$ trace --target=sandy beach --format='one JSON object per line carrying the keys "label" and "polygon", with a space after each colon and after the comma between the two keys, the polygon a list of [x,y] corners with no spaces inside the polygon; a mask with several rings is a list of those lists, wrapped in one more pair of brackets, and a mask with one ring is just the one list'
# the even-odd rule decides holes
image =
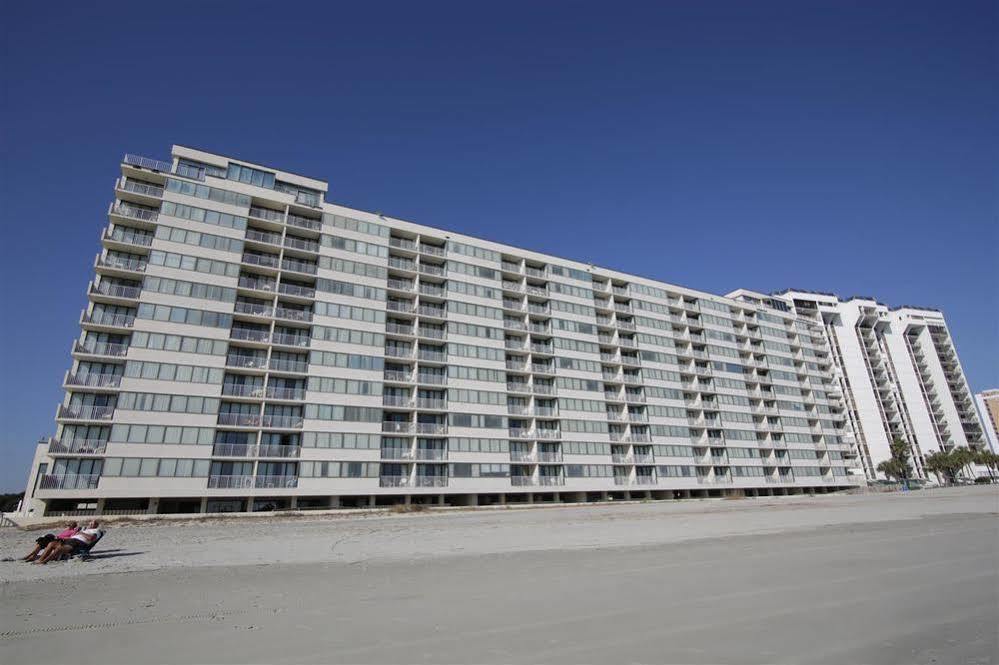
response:
{"label": "sandy beach", "polygon": [[[853,656],[867,662],[919,662],[942,655],[995,662],[995,626],[999,619],[999,491],[976,487],[878,495],[794,497],[356,516],[111,525],[93,559],[40,566],[14,562],[1,563],[0,662],[24,662],[620,662],[622,658],[690,662],[752,662],[832,662]],[[0,553],[7,558],[21,554],[36,534],[4,529],[0,535]],[[743,630],[767,630],[767,617],[784,627],[764,641],[739,642]],[[876,628],[857,625],[859,618],[875,611],[891,619]],[[725,640],[706,639],[699,631],[714,625]]]}

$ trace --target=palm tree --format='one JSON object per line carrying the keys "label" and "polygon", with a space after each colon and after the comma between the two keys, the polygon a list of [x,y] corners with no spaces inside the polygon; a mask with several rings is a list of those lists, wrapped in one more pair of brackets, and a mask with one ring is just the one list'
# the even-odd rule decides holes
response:
{"label": "palm tree", "polygon": [[975,453],[967,448],[959,447],[954,449],[950,452],[950,456],[953,462],[955,477],[963,470],[969,477],[974,475],[970,471],[970,466],[975,460]]}
{"label": "palm tree", "polygon": [[995,477],[994,470],[999,468],[999,455],[989,450],[983,449],[974,450],[974,463],[985,466],[988,472],[991,481],[995,483]]}
{"label": "palm tree", "polygon": [[908,480],[912,474],[912,469],[909,460],[909,443],[896,436],[890,444],[891,459],[880,462],[876,469],[887,477],[896,479],[908,490]]}
{"label": "palm tree", "polygon": [[935,475],[939,484],[943,484],[941,481],[941,473],[949,481],[949,468],[950,462],[948,453],[945,451],[938,451],[926,456],[924,463],[924,468]]}

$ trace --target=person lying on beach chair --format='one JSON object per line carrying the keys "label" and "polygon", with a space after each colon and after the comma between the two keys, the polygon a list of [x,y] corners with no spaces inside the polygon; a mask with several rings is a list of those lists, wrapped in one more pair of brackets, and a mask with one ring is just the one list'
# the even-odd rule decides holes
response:
{"label": "person lying on beach chair", "polygon": [[50,544],[55,541],[65,541],[78,533],[80,528],[77,522],[72,521],[67,524],[65,529],[57,534],[53,534],[49,533],[36,539],[36,545],[32,551],[21,560],[28,562],[33,561],[38,555],[42,551]]}
{"label": "person lying on beach chair", "polygon": [[95,520],[89,523],[87,527],[65,541],[54,541],[48,545],[42,554],[34,563],[43,565],[54,559],[81,554],[87,554],[91,549],[104,535],[104,531],[99,528],[99,522]]}

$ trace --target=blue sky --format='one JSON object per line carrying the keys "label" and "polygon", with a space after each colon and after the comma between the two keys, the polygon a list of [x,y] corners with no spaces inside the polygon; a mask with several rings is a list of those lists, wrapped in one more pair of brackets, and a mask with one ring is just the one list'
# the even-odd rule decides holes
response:
{"label": "blue sky", "polygon": [[995,2],[739,1],[651,3],[327,3],[197,2],[3,3],[2,117],[3,327],[0,489],[22,489],[34,440],[54,431],[53,417],[99,239],[119,160],[126,151],[164,159],[172,142],[196,146],[327,180],[337,202],[720,293],[741,287],[766,291],[791,287],[876,296],[885,303],[935,306],[945,310],[973,389],[999,386],[997,176],[997,11]]}

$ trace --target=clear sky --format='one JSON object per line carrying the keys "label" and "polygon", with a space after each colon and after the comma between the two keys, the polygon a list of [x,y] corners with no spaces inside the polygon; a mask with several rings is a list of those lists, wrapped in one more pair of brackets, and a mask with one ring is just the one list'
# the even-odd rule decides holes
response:
{"label": "clear sky", "polygon": [[417,3],[111,2],[2,2],[2,242],[3,326],[0,489],[23,489],[34,440],[54,432],[53,419],[107,210],[123,152],[167,159],[172,142],[199,147],[327,180],[336,202],[715,292],[798,288],[875,296],[887,304],[916,304],[944,309],[974,391],[999,386],[997,178],[997,6],[994,1],[758,1]]}

